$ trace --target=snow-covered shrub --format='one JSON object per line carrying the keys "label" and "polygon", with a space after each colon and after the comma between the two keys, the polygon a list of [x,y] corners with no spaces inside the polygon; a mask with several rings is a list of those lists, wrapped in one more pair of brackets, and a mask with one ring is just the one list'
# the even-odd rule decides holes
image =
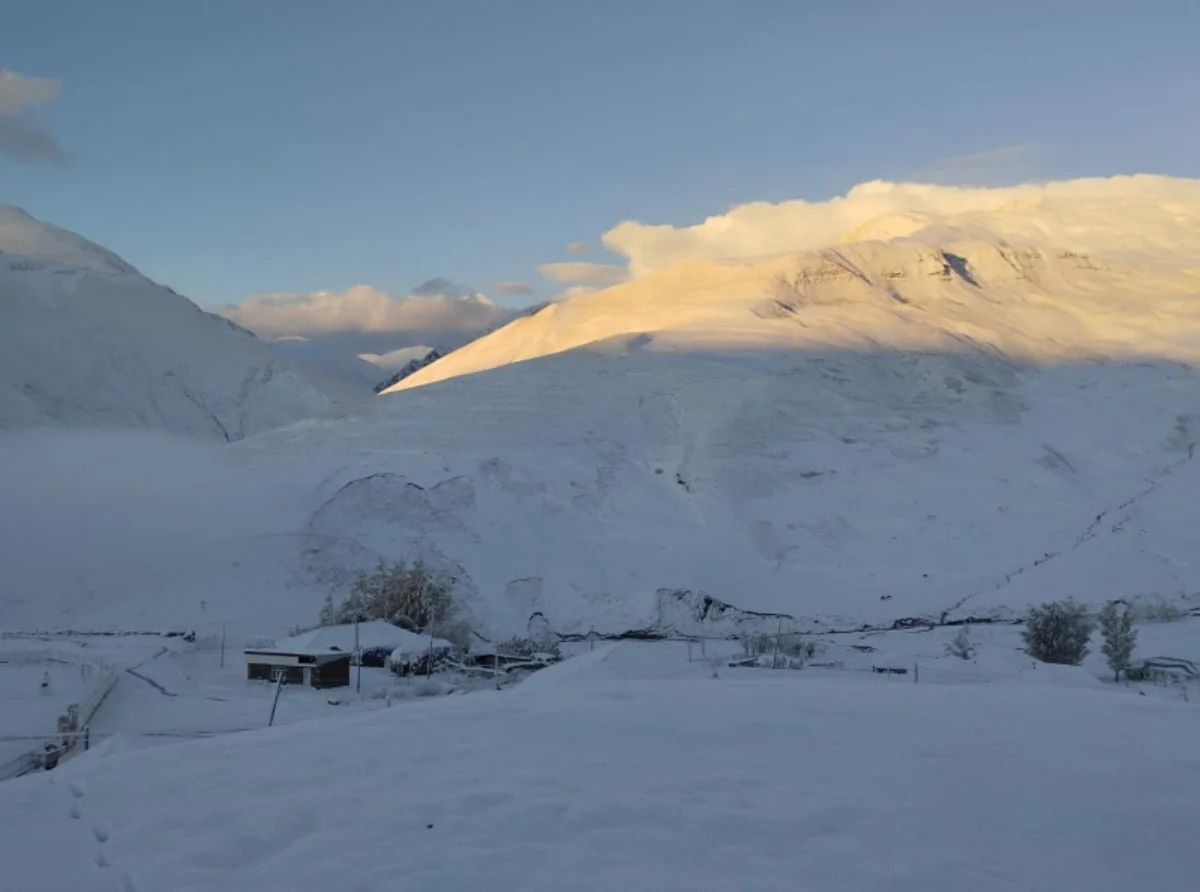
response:
{"label": "snow-covered shrub", "polygon": [[799,633],[791,632],[775,634],[745,632],[738,636],[746,660],[757,660],[759,665],[775,668],[801,668],[821,651],[818,642],[807,638]]}
{"label": "snow-covered shrub", "polygon": [[[388,666],[388,661],[394,649],[389,647],[374,647],[361,649],[361,666],[368,667],[382,668]],[[354,657],[352,654],[352,664],[358,664]]]}
{"label": "snow-covered shrub", "polygon": [[945,648],[946,655],[956,657],[963,660],[973,660],[978,648],[969,636],[969,626],[962,626],[958,631],[952,641],[947,644]]}
{"label": "snow-covered shrub", "polygon": [[341,625],[357,621],[382,620],[418,633],[431,633],[445,638],[445,632],[456,630],[459,624],[455,622],[456,606],[452,597],[452,579],[435,572],[419,561],[410,565],[400,561],[390,565],[382,561],[372,573],[360,572],[356,574],[351,593],[344,602],[336,603],[328,596],[319,616],[321,626]]}
{"label": "snow-covered shrub", "polygon": [[1134,622],[1171,622],[1183,619],[1185,615],[1183,607],[1178,603],[1160,595],[1154,595],[1136,599],[1132,606]]}
{"label": "snow-covered shrub", "polygon": [[388,665],[392,673],[399,676],[425,676],[462,670],[462,663],[454,652],[443,647],[412,654],[403,660],[396,659],[396,653],[392,653]]}
{"label": "snow-covered shrub", "polygon": [[1100,627],[1103,640],[1102,651],[1106,657],[1109,666],[1114,672],[1114,679],[1119,680],[1121,671],[1128,668],[1136,642],[1137,632],[1134,626],[1134,614],[1132,609],[1115,601],[1109,601],[1100,613]]}
{"label": "snow-covered shrub", "polygon": [[515,636],[497,643],[495,649],[497,654],[502,658],[514,658],[551,663],[562,661],[562,655],[558,642],[544,637],[537,639]]}
{"label": "snow-covered shrub", "polygon": [[753,658],[761,656],[773,650],[770,636],[764,633],[743,632],[739,634],[738,639],[743,651],[744,657]]}
{"label": "snow-covered shrub", "polygon": [[1047,663],[1067,665],[1078,665],[1089,652],[1088,642],[1094,629],[1094,624],[1085,607],[1069,599],[1057,602],[1049,602],[1031,610],[1026,622],[1026,627],[1022,634],[1028,654],[1038,660]]}

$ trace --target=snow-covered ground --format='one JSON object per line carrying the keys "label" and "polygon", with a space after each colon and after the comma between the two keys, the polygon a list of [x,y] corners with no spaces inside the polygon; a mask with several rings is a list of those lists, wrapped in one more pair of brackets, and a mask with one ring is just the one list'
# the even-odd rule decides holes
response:
{"label": "snow-covered ground", "polygon": [[[95,682],[96,670],[86,671],[80,667],[110,664],[118,669],[118,684],[106,698],[90,727],[89,741],[93,746],[117,735],[125,748],[136,748],[265,727],[270,720],[275,691],[269,683],[247,681],[243,650],[229,643],[223,657],[212,628],[193,641],[155,636],[86,636],[0,639],[0,765],[55,738],[56,720],[70,704],[83,701]],[[283,688],[273,722],[283,724],[317,717],[389,707],[390,703],[428,695],[424,679],[400,679],[381,668],[364,667],[352,688],[320,691],[297,686]],[[455,680],[439,680],[433,687],[437,693],[453,688]],[[40,683],[46,671],[51,677],[50,689],[43,693]],[[459,679],[459,687],[472,687]]]}
{"label": "snow-covered ground", "polygon": [[525,889],[775,890],[807,885],[831,892],[886,889],[931,892],[1080,889],[1160,892],[1186,888],[1193,880],[1192,835],[1200,798],[1194,742],[1200,730],[1200,704],[1139,697],[1132,690],[1102,685],[1084,669],[971,685],[911,684],[863,673],[828,679],[804,672],[719,670],[715,678],[674,645],[603,645],[513,690],[409,703],[371,713],[133,751],[114,741],[49,772],[0,785],[0,863],[22,892],[293,889],[414,890]]}
{"label": "snow-covered ground", "polygon": [[[80,702],[90,689],[95,671],[58,649],[47,647],[44,642],[0,640],[0,767],[28,752],[38,749],[57,732],[57,717],[64,714],[71,703]],[[47,678],[50,685],[42,687]]]}

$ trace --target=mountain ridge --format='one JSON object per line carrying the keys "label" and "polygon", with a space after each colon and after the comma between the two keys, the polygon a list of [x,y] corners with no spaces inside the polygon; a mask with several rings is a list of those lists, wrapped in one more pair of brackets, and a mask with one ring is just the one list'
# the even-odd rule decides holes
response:
{"label": "mountain ridge", "polygon": [[384,394],[624,336],[674,334],[723,344],[814,346],[873,342],[897,347],[932,348],[964,335],[1027,359],[1065,359],[1104,354],[1107,349],[1128,355],[1135,347],[1157,357],[1191,361],[1200,358],[1200,348],[1178,336],[1181,328],[1200,333],[1200,277],[1189,271],[1164,271],[1106,262],[1072,250],[1014,244],[1001,239],[944,242],[939,246],[908,237],[887,241],[853,242],[812,251],[743,260],[691,260],[648,273],[628,283],[555,304],[460,349],[437,364],[404,379]]}
{"label": "mountain ridge", "polygon": [[0,204],[0,375],[0,430],[46,425],[159,429],[227,442],[333,409],[346,395],[331,386],[320,385],[249,331],[148,280],[118,256],[71,232],[40,222],[19,208]]}

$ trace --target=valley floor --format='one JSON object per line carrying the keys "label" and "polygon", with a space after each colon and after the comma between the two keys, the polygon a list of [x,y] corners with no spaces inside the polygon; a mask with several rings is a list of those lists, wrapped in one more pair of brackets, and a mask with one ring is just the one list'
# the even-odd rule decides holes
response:
{"label": "valley floor", "polygon": [[[287,725],[164,746],[130,748],[135,734],[114,737],[55,769],[0,785],[0,865],[21,892],[292,889],[385,892],[477,889],[548,890],[894,890],[898,892],[1085,889],[1154,892],[1186,888],[1193,877],[1192,838],[1200,801],[1200,763],[1193,744],[1200,732],[1200,691],[1103,683],[1101,663],[1079,668],[1034,667],[1016,649],[1016,627],[974,629],[981,652],[974,662],[941,655],[951,630],[885,633],[830,646],[834,667],[787,671],[730,668],[737,644],[635,643],[577,645],[577,657],[535,675],[514,690],[412,701],[360,715],[326,705],[336,718],[303,720],[322,711],[314,692],[289,692]],[[263,692],[213,668],[208,652],[153,660],[139,670],[177,697],[127,677],[103,715],[114,726],[201,731],[205,723],[265,720]],[[1195,635],[1194,621],[1143,627],[1143,651],[1179,653]],[[919,668],[921,677],[876,675],[872,665]]]}

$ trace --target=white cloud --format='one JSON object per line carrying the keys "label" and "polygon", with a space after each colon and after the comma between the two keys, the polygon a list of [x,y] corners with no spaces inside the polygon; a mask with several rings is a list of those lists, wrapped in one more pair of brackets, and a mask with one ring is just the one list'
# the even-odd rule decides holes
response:
{"label": "white cloud", "polygon": [[466,291],[445,280],[431,280],[414,289],[413,294],[401,297],[366,285],[355,286],[343,292],[319,292],[308,294],[262,294],[251,297],[239,305],[221,309],[223,315],[264,337],[304,336],[317,337],[345,334],[364,334],[473,332],[490,327],[509,314],[482,294]]}
{"label": "white cloud", "polygon": [[593,250],[592,245],[586,242],[577,241],[569,243],[566,247],[567,253],[578,254],[588,253]]}
{"label": "white cloud", "polygon": [[56,136],[45,123],[32,116],[30,110],[53,102],[60,94],[61,84],[57,79],[26,77],[14,71],[0,68],[0,157],[23,163],[65,164],[68,159]]}
{"label": "white cloud", "polygon": [[513,296],[528,296],[534,293],[534,287],[528,283],[513,281],[499,281],[492,283],[492,287],[501,293]]}
{"label": "white cloud", "polygon": [[26,108],[50,102],[58,97],[61,87],[60,81],[54,79],[25,77],[16,72],[0,68],[0,117],[19,113]]}
{"label": "white cloud", "polygon": [[1041,155],[1041,148],[1034,144],[1019,144],[941,160],[930,166],[915,172],[910,179],[918,182],[955,186],[992,187],[1019,184],[1035,179]]}
{"label": "white cloud", "polygon": [[599,289],[594,286],[584,285],[575,285],[554,296],[551,300],[556,303],[566,301],[577,297],[581,297],[595,292]]}
{"label": "white cloud", "polygon": [[984,229],[1011,240],[1103,254],[1151,253],[1164,258],[1169,255],[1194,264],[1200,249],[1200,181],[1148,175],[1073,180],[1003,188],[975,188],[875,181],[856,186],[844,196],[816,202],[797,200],[774,204],[761,202],[742,205],[689,228],[624,222],[604,234],[604,245],[628,258],[631,274],[638,275],[688,258],[735,259],[815,249],[845,241],[910,236],[926,228]]}
{"label": "white cloud", "polygon": [[601,287],[606,287],[624,282],[629,276],[629,271],[623,267],[606,264],[583,262],[561,262],[544,264],[537,267],[539,273],[545,277],[562,283],[576,283]]}
{"label": "white cloud", "polygon": [[359,358],[376,366],[387,373],[393,373],[401,368],[414,359],[422,359],[434,348],[423,345],[419,345],[390,351],[383,354],[367,353],[359,354]]}

